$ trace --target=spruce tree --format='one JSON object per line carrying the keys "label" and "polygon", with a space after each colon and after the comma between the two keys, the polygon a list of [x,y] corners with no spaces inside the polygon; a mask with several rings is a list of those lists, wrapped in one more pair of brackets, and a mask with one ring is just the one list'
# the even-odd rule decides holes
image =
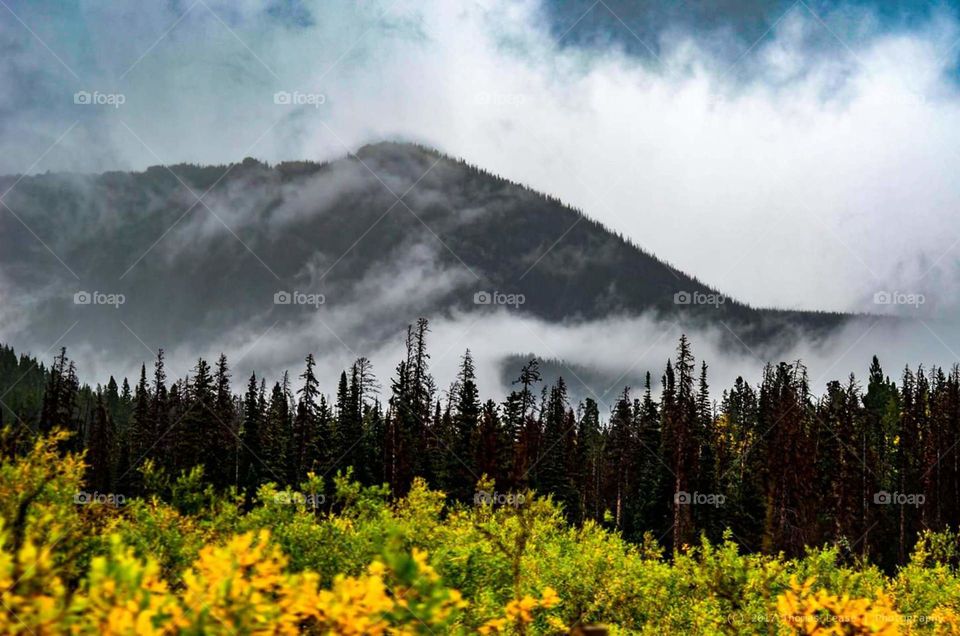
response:
{"label": "spruce tree", "polygon": [[304,481],[308,472],[317,468],[320,453],[319,444],[323,441],[317,438],[318,428],[318,410],[319,384],[314,374],[315,361],[312,354],[308,354],[305,360],[306,368],[300,377],[304,384],[298,392],[299,398],[293,422],[293,432],[288,460],[290,461],[289,472],[290,483],[297,485]]}
{"label": "spruce tree", "polygon": [[243,418],[241,432],[240,479],[241,483],[246,490],[248,498],[252,496],[256,489],[260,484],[260,469],[259,462],[255,456],[261,441],[261,428],[264,418],[261,390],[255,372],[249,379],[246,392],[243,399]]}

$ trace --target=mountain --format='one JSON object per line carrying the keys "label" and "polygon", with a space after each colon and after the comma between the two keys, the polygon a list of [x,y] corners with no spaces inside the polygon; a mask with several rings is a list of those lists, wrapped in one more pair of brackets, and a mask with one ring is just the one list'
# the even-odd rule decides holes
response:
{"label": "mountain", "polygon": [[211,345],[244,347],[266,332],[288,334],[287,348],[265,356],[278,365],[300,357],[314,332],[330,331],[351,351],[361,352],[401,333],[404,325],[422,315],[435,317],[498,311],[563,323],[642,314],[693,326],[723,324],[728,345],[755,347],[805,335],[823,335],[848,320],[844,315],[753,308],[729,299],[558,200],[429,149],[411,144],[383,143],[362,147],[356,154],[326,163],[292,162],[269,166],[252,159],[225,166],[153,166],[144,171],[1,177],[4,207],[0,207],[0,340],[39,353],[56,344],[75,343],[95,355],[121,356],[134,365],[158,347],[204,351]]}

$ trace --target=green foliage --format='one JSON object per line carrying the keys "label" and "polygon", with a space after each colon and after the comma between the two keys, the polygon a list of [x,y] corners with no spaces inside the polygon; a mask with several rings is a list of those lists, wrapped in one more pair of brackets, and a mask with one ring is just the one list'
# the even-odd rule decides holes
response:
{"label": "green foliage", "polygon": [[[621,634],[786,634],[781,607],[870,608],[875,623],[890,609],[901,633],[950,633],[960,615],[960,573],[957,569],[958,535],[950,532],[923,534],[908,564],[888,575],[870,563],[850,563],[837,547],[808,548],[799,558],[742,553],[728,531],[718,544],[703,538],[695,545],[668,555],[649,534],[640,545],[593,521],[571,526],[554,500],[526,491],[507,503],[494,498],[471,505],[453,502],[418,478],[404,497],[393,499],[384,487],[364,487],[345,474],[335,475],[330,500],[308,497],[325,491],[324,480],[310,473],[299,490],[261,485],[251,508],[233,494],[219,494],[204,484],[197,471],[147,483],[170,483],[164,497],[135,498],[120,506],[75,503],[74,493],[82,486],[83,465],[78,456],[58,450],[64,438],[60,435],[38,441],[20,456],[5,455],[0,463],[1,554],[20,554],[19,559],[0,563],[12,578],[23,577],[6,598],[40,627],[74,621],[72,612],[108,612],[110,604],[134,597],[137,608],[155,607],[154,617],[179,615],[184,599],[207,595],[203,577],[231,576],[217,564],[229,557],[239,568],[251,558],[240,549],[256,537],[273,547],[255,547],[266,561],[245,580],[252,590],[282,570],[284,585],[317,585],[329,595],[296,597],[296,603],[325,603],[321,620],[334,621],[334,609],[348,616],[353,596],[385,577],[409,596],[409,604],[393,603],[389,588],[375,593],[386,606],[381,619],[417,632],[410,616],[428,615],[441,633],[551,633],[577,625],[604,624]],[[230,595],[214,599],[226,616],[235,616]],[[156,596],[142,596],[137,581],[149,579]],[[4,626],[17,623],[10,609],[0,610]],[[493,492],[497,486],[490,480],[479,483],[477,489]],[[179,620],[192,621],[189,605]],[[72,602],[65,590],[80,590]]]}

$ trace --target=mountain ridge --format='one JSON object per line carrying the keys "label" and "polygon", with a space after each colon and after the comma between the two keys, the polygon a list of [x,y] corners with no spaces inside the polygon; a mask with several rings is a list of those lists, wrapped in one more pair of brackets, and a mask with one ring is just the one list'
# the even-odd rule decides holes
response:
{"label": "mountain ridge", "polygon": [[[360,345],[379,342],[418,317],[505,310],[551,322],[585,321],[642,314],[695,327],[724,325],[721,335],[730,347],[758,347],[823,336],[856,316],[849,314],[756,308],[731,299],[561,200],[422,145],[382,141],[328,162],[291,161],[270,165],[251,158],[223,166],[174,165],[149,167],[141,172],[62,173],[0,178],[0,190],[14,186],[6,200],[17,215],[0,215],[0,291],[13,300],[14,316],[0,315],[6,341],[22,345],[17,337],[29,333],[37,343],[54,342],[75,319],[80,333],[95,349],[110,350],[117,338],[116,321],[91,319],[90,308],[73,305],[73,294],[80,290],[125,294],[127,303],[112,310],[136,338],[121,348],[128,354],[184,342],[203,343],[262,330],[274,322],[282,327],[303,325],[304,313],[272,302],[281,291],[323,294],[325,303],[313,322],[359,310],[363,324],[346,328]],[[524,299],[514,307],[476,304],[477,295],[496,291]],[[676,294],[714,300],[713,304],[677,304]],[[16,309],[30,316],[16,321]]]}

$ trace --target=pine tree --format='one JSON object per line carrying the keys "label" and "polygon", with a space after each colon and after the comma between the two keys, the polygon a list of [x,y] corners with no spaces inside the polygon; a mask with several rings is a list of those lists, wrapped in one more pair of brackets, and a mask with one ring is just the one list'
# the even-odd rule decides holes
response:
{"label": "pine tree", "polygon": [[481,411],[476,452],[474,463],[478,474],[487,476],[491,478],[502,487],[506,483],[512,461],[512,444],[506,433],[501,421],[497,404],[492,400],[487,400],[484,404]]}
{"label": "pine tree", "polygon": [[781,362],[775,369],[768,368],[761,390],[759,409],[760,430],[769,430],[767,437],[764,478],[767,485],[762,549],[766,553],[773,553],[781,549],[791,556],[799,555],[812,539],[817,508],[815,495],[816,437],[805,367],[798,362],[792,365]]}
{"label": "pine tree", "polygon": [[608,428],[604,461],[607,475],[606,480],[606,507],[612,514],[615,527],[622,531],[630,531],[625,526],[630,516],[628,508],[632,499],[634,482],[632,451],[634,447],[632,431],[633,412],[629,386],[624,388],[613,407]]}
{"label": "pine tree", "polygon": [[242,485],[246,488],[248,497],[252,495],[261,482],[259,461],[255,455],[255,449],[260,448],[261,436],[261,430],[264,420],[263,396],[255,373],[252,373],[248,382],[247,389],[243,399],[243,419],[241,433],[240,480]]}
{"label": "pine tree", "polygon": [[177,411],[176,417],[179,418],[180,414],[179,393],[176,400],[169,400],[164,363],[164,350],[159,348],[154,366],[154,375],[152,391],[151,414],[151,424],[149,428],[154,436],[154,441],[160,440],[156,451],[157,455],[163,458],[163,466],[171,470],[177,470],[177,438],[174,431],[169,431],[170,424],[178,421],[170,419],[172,409]]}
{"label": "pine tree", "polygon": [[664,432],[665,455],[673,477],[673,509],[672,544],[675,549],[692,541],[694,537],[693,515],[687,499],[695,487],[694,476],[698,474],[698,452],[696,434],[697,411],[693,383],[694,361],[686,335],[682,335],[678,347],[675,368],[668,363],[664,379],[664,393],[662,413],[662,425]]}
{"label": "pine tree", "polygon": [[602,518],[603,454],[604,450],[598,407],[596,401],[587,397],[585,401],[580,407],[576,435],[576,455],[574,471],[577,491],[579,495],[578,509],[580,510],[579,523],[589,519],[599,522]]}
{"label": "pine tree", "polygon": [[541,431],[536,416],[533,387],[542,380],[539,370],[539,361],[533,357],[522,367],[520,375],[512,384],[520,386],[520,390],[512,392],[505,405],[507,429],[508,435],[516,440],[516,450],[514,454],[514,465],[510,482],[511,487],[520,489],[525,488],[536,481],[535,468],[540,453]]}
{"label": "pine tree", "polygon": [[758,429],[758,399],[756,391],[739,376],[732,389],[724,394],[720,411],[717,454],[719,473],[719,487],[726,497],[725,505],[717,512],[723,515],[724,527],[734,527],[741,542],[753,550],[760,549],[762,535],[766,484],[764,480],[766,431]]}
{"label": "pine tree", "polygon": [[213,409],[215,401],[214,383],[209,364],[204,359],[200,358],[193,370],[193,376],[186,385],[185,392],[178,382],[175,394],[178,401],[182,400],[186,406],[182,415],[174,415],[175,419],[170,433],[174,450],[174,465],[176,472],[187,471],[196,466],[203,466],[205,475],[210,479],[219,474],[218,440],[222,432],[222,424],[216,420]]}
{"label": "pine tree", "polygon": [[422,451],[428,446],[429,423],[433,402],[434,384],[428,370],[429,355],[426,350],[426,335],[429,331],[427,320],[420,318],[415,330],[413,326],[408,327],[406,343],[406,359],[398,365],[391,387],[392,392],[387,419],[387,441],[385,445],[385,473],[392,489],[399,494],[405,493],[414,477],[425,474],[429,469],[428,454]]}
{"label": "pine tree", "polygon": [[573,480],[570,472],[573,462],[571,458],[575,452],[576,426],[568,415],[568,399],[566,385],[561,376],[551,388],[544,410],[541,452],[538,458],[537,486],[540,491],[553,493],[556,499],[572,517],[579,516],[578,498],[575,493]]}
{"label": "pine tree", "polygon": [[305,359],[306,369],[300,377],[303,382],[302,388],[298,391],[299,399],[293,422],[293,435],[290,446],[289,461],[289,479],[292,484],[301,484],[306,478],[307,471],[315,470],[320,459],[320,447],[322,440],[317,438],[318,428],[318,410],[319,384],[314,374],[315,361],[312,354],[308,354]]}
{"label": "pine tree", "polygon": [[74,433],[74,438],[70,443],[71,448],[77,449],[80,427],[77,409],[77,400],[80,387],[74,363],[67,358],[65,346],[56,357],[48,375],[48,381],[43,399],[40,421],[40,430],[46,432],[56,427]]}
{"label": "pine tree", "polygon": [[463,501],[469,500],[479,476],[476,470],[476,462],[480,411],[480,404],[472,356],[468,348],[463,357],[455,388],[453,427],[453,438],[445,441],[444,448],[447,461],[447,470],[450,480],[446,485],[449,493],[456,499]]}
{"label": "pine tree", "polygon": [[208,463],[214,472],[210,476],[215,485],[222,487],[237,485],[239,453],[239,424],[230,384],[230,375],[226,356],[221,353],[217,363],[214,378],[214,395],[212,407],[208,414],[214,426],[208,449],[211,454]]}
{"label": "pine tree", "polygon": [[[713,408],[710,398],[706,362],[702,362],[697,391],[695,411],[694,442],[698,468],[693,480],[697,492],[719,496],[725,496],[720,491],[718,482],[716,450],[717,446]],[[715,507],[699,506],[693,508],[696,526],[706,531],[707,537],[714,541],[720,541],[724,527],[718,523],[722,520]]]}
{"label": "pine tree", "polygon": [[280,383],[276,383],[273,387],[267,408],[265,420],[260,430],[259,451],[255,457],[260,465],[259,469],[263,480],[273,482],[279,485],[286,485],[287,451],[289,411],[287,397]]}
{"label": "pine tree", "polygon": [[667,531],[668,503],[672,501],[670,490],[672,485],[669,473],[660,452],[662,444],[662,433],[658,407],[652,396],[650,372],[645,375],[644,395],[641,401],[634,408],[634,418],[637,422],[635,443],[633,453],[636,500],[634,504],[634,517],[632,525],[636,532],[651,530],[655,531],[657,536],[661,536]]}
{"label": "pine tree", "polygon": [[[150,396],[147,383],[145,365],[141,365],[141,373],[133,399],[131,419],[124,452],[127,456],[127,465],[121,472],[119,487],[125,491],[134,494],[142,494],[142,482],[140,471],[144,461],[153,457],[153,453],[156,442],[156,435],[152,429],[153,421],[151,415]],[[129,384],[124,380],[124,395],[129,397]]]}
{"label": "pine tree", "polygon": [[99,390],[96,395],[96,407],[86,442],[86,457],[87,469],[85,477],[85,482],[88,489],[104,493],[112,491],[112,476],[111,463],[113,458],[111,454],[113,441],[112,426],[102,394]]}

